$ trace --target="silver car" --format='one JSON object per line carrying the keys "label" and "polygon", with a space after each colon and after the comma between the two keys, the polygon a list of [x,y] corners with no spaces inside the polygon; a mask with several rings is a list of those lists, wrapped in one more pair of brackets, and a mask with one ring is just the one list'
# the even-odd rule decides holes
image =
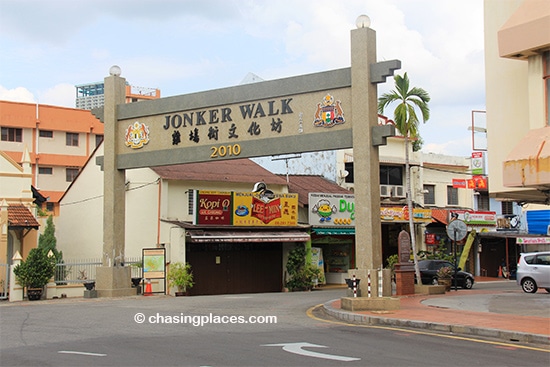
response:
{"label": "silver car", "polygon": [[517,284],[521,286],[524,292],[529,293],[533,293],[537,292],[538,288],[543,288],[550,293],[550,252],[534,252],[530,253],[522,253],[518,263],[516,279]]}

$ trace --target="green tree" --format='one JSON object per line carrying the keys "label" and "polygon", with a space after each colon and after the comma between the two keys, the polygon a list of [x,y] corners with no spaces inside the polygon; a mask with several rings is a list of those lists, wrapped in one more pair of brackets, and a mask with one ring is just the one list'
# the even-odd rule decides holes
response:
{"label": "green tree", "polygon": [[[56,264],[60,264],[63,263],[63,255],[62,251],[58,251],[56,247],[57,241],[55,235],[55,226],[53,222],[53,217],[54,216],[50,215],[47,220],[45,229],[43,233],[39,237],[38,244],[38,248],[42,249],[47,255],[51,250]],[[65,280],[67,271],[65,267],[61,267],[55,274],[55,281],[60,282]]]}
{"label": "green tree", "polygon": [[61,260],[62,256],[62,252],[58,251],[56,247],[55,226],[53,222],[53,217],[50,215],[47,220],[45,229],[43,233],[39,237],[38,243],[38,247],[44,250],[47,255],[51,249],[54,255],[56,260]]}
{"label": "green tree", "polygon": [[409,228],[411,235],[411,242],[415,269],[416,279],[421,279],[418,263],[413,218],[412,192],[410,178],[410,166],[409,149],[410,139],[419,139],[419,125],[420,121],[416,111],[417,107],[420,110],[423,122],[428,121],[430,112],[428,105],[430,99],[429,95],[424,89],[416,87],[410,88],[409,79],[406,72],[403,77],[399,75],[394,75],[395,86],[395,90],[385,93],[379,98],[378,105],[378,112],[383,114],[385,108],[391,105],[396,104],[393,117],[397,130],[405,137],[405,164],[406,178],[407,202],[409,213]]}

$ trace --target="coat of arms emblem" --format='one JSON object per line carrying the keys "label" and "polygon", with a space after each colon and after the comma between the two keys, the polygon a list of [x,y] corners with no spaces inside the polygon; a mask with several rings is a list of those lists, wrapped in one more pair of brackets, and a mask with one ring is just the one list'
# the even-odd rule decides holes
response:
{"label": "coat of arms emblem", "polygon": [[324,98],[322,102],[317,104],[317,108],[314,117],[314,126],[319,127],[324,127],[328,128],[337,125],[345,123],[344,113],[340,101],[334,101],[334,97],[328,94]]}
{"label": "coat of arms emblem", "polygon": [[149,128],[143,123],[137,121],[129,126],[126,130],[125,139],[126,146],[130,147],[134,149],[142,148],[143,146],[149,142]]}

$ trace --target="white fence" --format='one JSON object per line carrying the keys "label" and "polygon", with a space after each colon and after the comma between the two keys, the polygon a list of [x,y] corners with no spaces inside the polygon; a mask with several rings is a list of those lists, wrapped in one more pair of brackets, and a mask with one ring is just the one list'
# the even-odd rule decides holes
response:
{"label": "white fence", "polygon": [[[83,283],[87,281],[94,281],[96,278],[96,268],[102,265],[101,260],[99,259],[77,259],[75,260],[65,260],[61,263],[56,264],[56,268],[54,278],[56,285],[64,285],[78,283]],[[132,277],[141,277],[141,266],[142,260],[138,257],[136,258],[126,258],[125,266],[131,266],[132,270]]]}
{"label": "white fence", "polygon": [[[95,281],[96,277],[96,269],[103,264],[100,259],[75,259],[71,260],[64,260],[60,263],[56,264],[54,277],[45,289],[45,298],[83,297],[84,285],[85,282]],[[0,300],[9,298],[10,301],[19,301],[24,299],[24,289],[12,279],[13,272],[7,264],[0,264]],[[142,259],[139,257],[126,258],[124,265],[131,267],[131,278],[142,278]]]}

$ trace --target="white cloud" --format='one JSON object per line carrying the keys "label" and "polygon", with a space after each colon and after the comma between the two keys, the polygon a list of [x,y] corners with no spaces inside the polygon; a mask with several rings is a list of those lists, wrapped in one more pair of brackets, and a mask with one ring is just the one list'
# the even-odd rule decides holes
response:
{"label": "white cloud", "polygon": [[12,89],[7,89],[0,85],[0,100],[16,102],[35,103],[35,99],[33,94],[30,91],[23,87],[19,87]]}
{"label": "white cloud", "polygon": [[48,89],[40,94],[40,103],[43,104],[73,108],[75,108],[75,103],[76,93],[75,86],[68,84],[58,84],[53,87]]}

